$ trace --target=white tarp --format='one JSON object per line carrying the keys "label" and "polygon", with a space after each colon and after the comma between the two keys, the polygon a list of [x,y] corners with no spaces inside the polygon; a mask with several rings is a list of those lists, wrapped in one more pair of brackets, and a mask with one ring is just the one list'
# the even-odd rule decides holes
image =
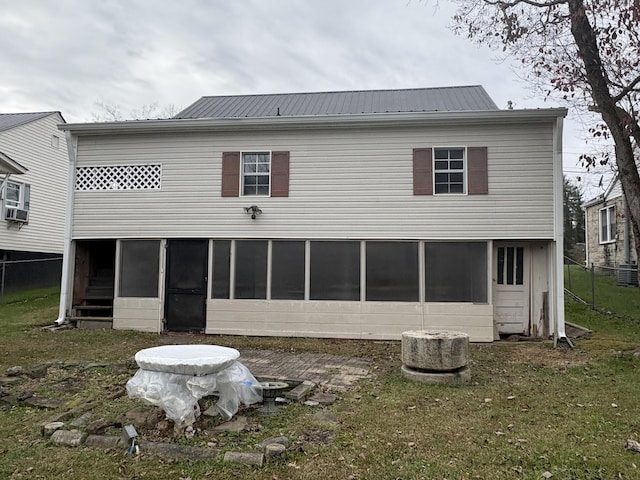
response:
{"label": "white tarp", "polygon": [[126,387],[129,397],[142,399],[148,403],[162,408],[168,417],[181,427],[193,424],[200,414],[198,399],[215,394],[219,397],[216,406],[223,418],[231,418],[237,411],[241,403],[248,405],[262,401],[262,392],[260,384],[246,367],[236,360],[239,356],[239,351],[230,348],[210,345],[170,345],[141,350],[136,354],[135,359],[140,368],[127,383]]}

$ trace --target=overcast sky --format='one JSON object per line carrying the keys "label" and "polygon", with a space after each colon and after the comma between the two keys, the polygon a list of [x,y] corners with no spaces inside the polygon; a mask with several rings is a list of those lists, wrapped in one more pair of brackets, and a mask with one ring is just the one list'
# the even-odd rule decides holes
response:
{"label": "overcast sky", "polygon": [[[455,7],[445,0],[161,0],[0,0],[0,113],[59,110],[69,123],[92,121],[96,113],[101,113],[95,102],[118,106],[125,116],[150,104],[180,109],[207,95],[217,95],[431,87],[482,84],[501,109],[511,100],[515,108],[547,108],[561,105],[534,97],[530,88],[513,69],[515,62],[498,62],[497,54],[455,35],[448,29]],[[565,173],[572,178],[582,175],[588,198],[599,193],[600,171],[586,176],[576,159],[587,149],[580,123],[570,115],[565,132]]]}

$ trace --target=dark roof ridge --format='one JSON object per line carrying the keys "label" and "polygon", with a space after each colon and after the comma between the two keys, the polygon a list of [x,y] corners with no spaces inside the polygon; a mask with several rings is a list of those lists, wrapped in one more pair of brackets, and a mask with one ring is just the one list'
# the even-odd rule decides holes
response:
{"label": "dark roof ridge", "polygon": [[390,92],[402,92],[426,90],[454,89],[467,88],[485,88],[479,84],[473,85],[461,85],[449,86],[427,87],[396,88],[388,89],[367,89],[345,90],[312,91],[269,93],[237,94],[205,95],[199,98],[243,97],[277,96],[302,95],[327,94],[356,93]]}

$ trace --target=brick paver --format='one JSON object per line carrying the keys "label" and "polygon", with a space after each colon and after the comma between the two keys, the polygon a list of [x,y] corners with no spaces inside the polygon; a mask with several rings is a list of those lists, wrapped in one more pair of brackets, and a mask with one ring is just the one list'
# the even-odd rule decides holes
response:
{"label": "brick paver", "polygon": [[293,353],[246,349],[240,351],[241,355],[239,361],[248,368],[255,377],[275,380],[301,382],[307,380],[331,390],[342,390],[347,389],[360,379],[368,376],[371,368],[371,360],[364,358],[339,356],[326,354],[308,353]]}

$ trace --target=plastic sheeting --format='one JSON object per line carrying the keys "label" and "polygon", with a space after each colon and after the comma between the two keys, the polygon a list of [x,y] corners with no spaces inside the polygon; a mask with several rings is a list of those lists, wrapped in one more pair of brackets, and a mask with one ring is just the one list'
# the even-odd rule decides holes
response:
{"label": "plastic sheeting", "polygon": [[[262,401],[262,390],[260,384],[246,367],[236,360],[240,354],[236,350],[217,347],[219,355],[212,349],[203,349],[199,347],[215,347],[200,345],[183,345],[176,348],[157,347],[140,351],[136,356],[136,361],[141,368],[136,373],[127,383],[126,388],[129,397],[141,399],[164,410],[168,418],[174,421],[178,427],[191,426],[200,415],[199,399],[216,394],[218,398],[216,406],[222,417],[228,420],[237,412],[240,404],[248,405]],[[200,357],[203,352],[214,355]],[[192,373],[196,371],[209,373]],[[156,361],[150,362],[151,357]]]}

